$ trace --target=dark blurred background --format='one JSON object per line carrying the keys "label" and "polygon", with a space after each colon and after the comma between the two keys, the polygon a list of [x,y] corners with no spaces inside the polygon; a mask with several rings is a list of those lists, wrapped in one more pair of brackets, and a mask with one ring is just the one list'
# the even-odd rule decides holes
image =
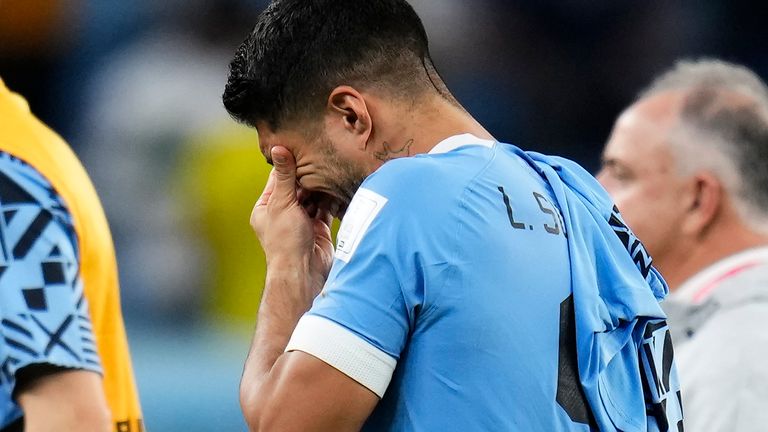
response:
{"label": "dark blurred background", "polygon": [[[0,75],[8,87],[26,96],[34,113],[64,136],[80,155],[99,190],[113,230],[121,272],[123,304],[147,426],[154,431],[244,430],[237,403],[237,383],[249,341],[262,284],[264,260],[246,221],[269,171],[258,151],[256,134],[230,121],[220,101],[230,58],[267,2],[263,0],[0,0]],[[618,114],[652,78],[681,58],[717,57],[746,65],[768,77],[768,14],[758,2],[736,1],[602,0],[412,0],[430,35],[434,61],[456,96],[497,138],[528,149],[571,157],[593,172],[598,166],[600,151]]]}

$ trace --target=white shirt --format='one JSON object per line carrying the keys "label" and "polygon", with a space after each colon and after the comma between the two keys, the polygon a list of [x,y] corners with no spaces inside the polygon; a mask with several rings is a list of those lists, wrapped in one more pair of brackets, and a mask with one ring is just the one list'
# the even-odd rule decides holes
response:
{"label": "white shirt", "polygon": [[703,270],[687,281],[663,303],[672,332],[681,384],[686,430],[698,432],[768,431],[768,330],[765,325],[768,314],[768,246],[744,251],[724,259]]}

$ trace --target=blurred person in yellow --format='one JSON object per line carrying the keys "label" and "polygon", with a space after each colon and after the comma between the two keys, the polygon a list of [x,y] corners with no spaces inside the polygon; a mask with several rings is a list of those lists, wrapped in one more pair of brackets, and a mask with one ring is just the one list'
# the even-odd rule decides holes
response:
{"label": "blurred person in yellow", "polygon": [[0,336],[0,431],[140,431],[144,429],[120,307],[117,270],[110,232],[96,192],[79,160],[64,141],[35,117],[22,97],[8,90],[0,79]]}
{"label": "blurred person in yellow", "polygon": [[[266,259],[260,244],[243,242],[243,238],[250,238],[254,234],[249,226],[240,222],[252,212],[251,202],[258,198],[258,192],[264,188],[272,168],[265,160],[259,148],[258,133],[253,129],[227,121],[202,133],[191,135],[182,148],[175,178],[179,179],[178,186],[173,192],[181,209],[178,213],[185,216],[187,227],[191,236],[196,236],[204,243],[205,259],[207,268],[205,285],[208,289],[205,295],[206,308],[217,325],[247,328],[249,335],[262,293],[266,271]],[[338,230],[338,219],[331,225],[334,238]],[[252,287],[247,292],[243,292],[243,286]]]}
{"label": "blurred person in yellow", "polygon": [[755,73],[744,67],[716,60],[684,61],[655,80],[618,119],[603,154],[603,168],[598,176],[634,232],[647,247],[672,292],[662,305],[668,316],[678,364],[687,429],[698,432],[761,431],[768,429],[768,368],[764,365],[768,356],[768,333],[764,327],[768,306],[768,88]]}
{"label": "blurred person in yellow", "polygon": [[[191,137],[181,149],[176,176],[178,188],[173,193],[183,211],[177,212],[185,218],[185,225],[190,234],[203,242],[204,259],[208,270],[204,273],[206,290],[204,297],[205,306],[216,324],[236,325],[247,323],[249,331],[257,309],[265,274],[266,264],[263,252],[257,244],[244,242],[242,238],[250,238],[254,235],[248,226],[239,222],[252,211],[252,206],[243,197],[257,198],[258,190],[265,185],[271,168],[263,159],[258,147],[252,144],[259,141],[256,132],[246,127],[228,122]],[[253,287],[254,292],[243,293],[243,286]]]}

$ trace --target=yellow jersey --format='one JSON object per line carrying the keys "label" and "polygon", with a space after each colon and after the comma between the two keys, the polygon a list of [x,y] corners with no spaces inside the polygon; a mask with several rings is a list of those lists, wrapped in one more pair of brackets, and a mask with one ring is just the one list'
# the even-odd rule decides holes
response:
{"label": "yellow jersey", "polygon": [[[34,168],[50,185],[61,198],[70,215],[78,246],[78,255],[79,276],[90,316],[90,323],[81,324],[92,328],[96,349],[103,373],[104,390],[117,432],[135,432],[144,430],[140,405],[135,383],[120,304],[117,265],[111,235],[105,215],[95,190],[84,168],[70,147],[56,134],[35,117],[22,97],[8,90],[0,79],[0,150]],[[38,294],[30,291],[25,293],[27,304]],[[49,272],[45,276],[57,274]]]}

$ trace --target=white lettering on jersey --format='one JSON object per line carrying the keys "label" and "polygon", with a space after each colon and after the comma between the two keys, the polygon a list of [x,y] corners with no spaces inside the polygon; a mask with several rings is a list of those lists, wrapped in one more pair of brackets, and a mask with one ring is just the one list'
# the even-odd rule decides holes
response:
{"label": "white lettering on jersey", "polygon": [[388,200],[384,197],[368,189],[363,188],[359,188],[352,200],[345,214],[337,236],[337,245],[335,257],[343,261],[348,263],[366,232],[368,228]]}

